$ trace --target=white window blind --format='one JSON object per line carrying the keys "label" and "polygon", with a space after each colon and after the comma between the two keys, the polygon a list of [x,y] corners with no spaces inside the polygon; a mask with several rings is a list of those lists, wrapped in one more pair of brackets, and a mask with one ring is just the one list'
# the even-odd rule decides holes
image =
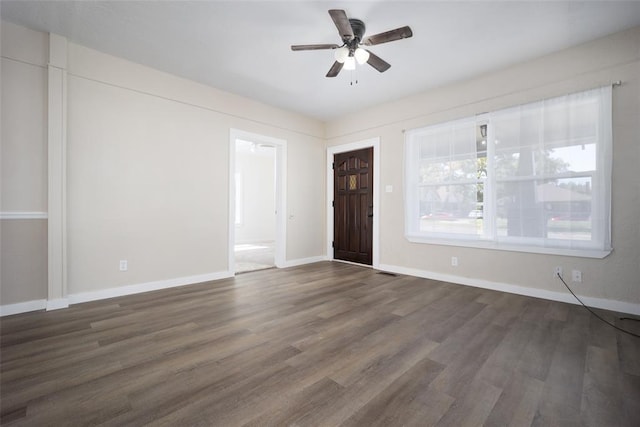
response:
{"label": "white window blind", "polygon": [[611,153],[612,147],[611,110],[611,86],[601,88],[492,112],[479,117],[473,117],[409,131],[405,135],[406,174],[405,187],[406,236],[411,241],[424,241],[542,252],[571,253],[602,257],[611,249],[610,226]]}

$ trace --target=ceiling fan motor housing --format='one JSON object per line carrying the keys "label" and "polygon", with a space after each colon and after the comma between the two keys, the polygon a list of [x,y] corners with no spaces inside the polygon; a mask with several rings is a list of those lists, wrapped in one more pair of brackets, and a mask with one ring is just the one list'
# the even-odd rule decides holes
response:
{"label": "ceiling fan motor housing", "polygon": [[362,41],[366,28],[364,22],[358,19],[349,19],[349,22],[353,31],[354,37],[352,40],[343,40],[348,47],[355,50]]}

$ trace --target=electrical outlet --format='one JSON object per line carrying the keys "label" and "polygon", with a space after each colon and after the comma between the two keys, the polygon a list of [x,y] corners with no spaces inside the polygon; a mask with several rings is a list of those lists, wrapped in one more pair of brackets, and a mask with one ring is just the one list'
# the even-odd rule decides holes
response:
{"label": "electrical outlet", "polygon": [[572,270],[572,281],[577,283],[581,283],[582,281],[582,272],[579,270]]}
{"label": "electrical outlet", "polygon": [[562,277],[563,271],[561,266],[556,266],[554,269],[553,277],[556,278],[558,277],[558,275]]}
{"label": "electrical outlet", "polygon": [[119,267],[120,271],[127,271],[128,269],[128,264],[127,260],[120,260],[120,262]]}
{"label": "electrical outlet", "polygon": [[455,257],[451,257],[451,266],[456,267],[458,266],[458,258],[454,256]]}

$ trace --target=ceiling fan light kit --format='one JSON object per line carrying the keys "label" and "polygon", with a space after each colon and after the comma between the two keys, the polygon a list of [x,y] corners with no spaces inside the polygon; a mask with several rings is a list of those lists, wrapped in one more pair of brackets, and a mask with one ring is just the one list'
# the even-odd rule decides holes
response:
{"label": "ceiling fan light kit", "polygon": [[332,9],[329,13],[339,33],[343,43],[342,45],[332,44],[291,45],[292,51],[334,49],[334,63],[325,77],[335,77],[343,68],[347,70],[355,70],[356,62],[361,65],[367,63],[380,72],[388,70],[391,65],[376,55],[361,46],[371,46],[411,37],[413,31],[407,26],[377,34],[364,39],[364,35],[366,28],[364,22],[358,19],[348,19],[344,10]]}
{"label": "ceiling fan light kit", "polygon": [[347,58],[344,63],[344,69],[347,70],[355,70],[356,66],[356,61],[354,57],[351,56]]}
{"label": "ceiling fan light kit", "polygon": [[358,47],[355,51],[354,56],[358,64],[362,65],[367,62],[370,56],[369,52],[365,49]]}
{"label": "ceiling fan light kit", "polygon": [[349,49],[345,46],[335,49],[334,56],[335,60],[340,63],[344,63],[347,58],[348,58],[349,54]]}

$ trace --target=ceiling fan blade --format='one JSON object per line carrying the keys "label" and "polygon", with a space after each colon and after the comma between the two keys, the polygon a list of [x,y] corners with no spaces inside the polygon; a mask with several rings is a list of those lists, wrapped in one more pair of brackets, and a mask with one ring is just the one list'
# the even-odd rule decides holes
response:
{"label": "ceiling fan blade", "polygon": [[383,72],[387,70],[391,67],[391,65],[373,53],[367,50],[369,53],[369,57],[367,61],[367,63],[377,70],[382,73]]}
{"label": "ceiling fan blade", "polygon": [[363,44],[368,46],[380,44],[402,39],[412,37],[413,33],[409,26],[399,28],[367,37],[364,41]]}
{"label": "ceiling fan blade", "polygon": [[350,41],[355,37],[353,31],[353,30],[344,10],[332,9],[328,11],[337,28],[339,33],[342,40],[346,40]]}
{"label": "ceiling fan blade", "polygon": [[336,61],[334,63],[326,75],[326,77],[336,77],[341,70],[343,68],[344,64]]}
{"label": "ceiling fan blade", "polygon": [[313,44],[311,45],[292,45],[291,48],[292,51],[317,50],[330,49],[335,49],[340,47],[339,45],[335,44]]}

